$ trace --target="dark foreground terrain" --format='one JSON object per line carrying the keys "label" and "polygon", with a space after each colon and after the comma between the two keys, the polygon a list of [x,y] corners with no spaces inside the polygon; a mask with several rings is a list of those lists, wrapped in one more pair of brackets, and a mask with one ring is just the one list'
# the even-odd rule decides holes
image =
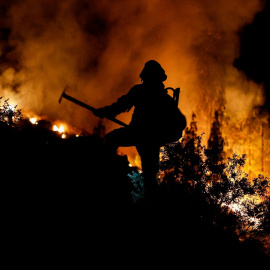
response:
{"label": "dark foreground terrain", "polygon": [[[82,264],[88,267],[106,268],[114,266],[129,269],[133,267],[158,267],[186,269],[193,269],[200,267],[215,269],[230,267],[230,269],[249,269],[257,267],[268,267],[269,259],[262,251],[260,244],[255,241],[240,242],[236,234],[224,226],[216,226],[204,210],[197,207],[192,198],[188,198],[182,190],[177,187],[162,185],[154,197],[142,199],[133,204],[131,193],[132,186],[128,175],[135,168],[130,168],[126,157],[118,156],[111,161],[105,154],[103,141],[97,134],[79,137],[71,137],[64,140],[60,138],[47,127],[45,122],[35,126],[26,123],[21,129],[15,129],[0,122],[1,164],[2,224],[3,246],[10,265],[17,264],[38,268],[45,267],[62,267],[66,265],[74,269],[82,269]],[[203,215],[208,217],[202,219]]]}

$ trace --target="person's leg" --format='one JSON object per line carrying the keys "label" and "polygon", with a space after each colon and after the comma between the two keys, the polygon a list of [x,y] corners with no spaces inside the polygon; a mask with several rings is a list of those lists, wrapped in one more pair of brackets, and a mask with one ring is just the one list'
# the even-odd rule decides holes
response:
{"label": "person's leg", "polygon": [[158,173],[159,167],[159,155],[160,147],[156,144],[148,143],[146,142],[142,143],[142,139],[140,135],[133,130],[128,128],[120,128],[115,130],[114,130],[109,133],[105,136],[105,145],[107,150],[107,154],[110,159],[113,159],[116,155],[117,148],[121,146],[136,146],[138,153],[141,158],[142,172],[143,170],[145,189],[148,194],[154,191],[157,186],[156,174]]}
{"label": "person's leg", "polygon": [[144,177],[145,190],[148,195],[155,191],[155,190],[157,186],[157,181],[156,176],[159,170],[159,155],[160,147],[155,145],[138,145],[140,146],[136,146],[138,152],[141,158],[142,169]]}
{"label": "person's leg", "polygon": [[108,133],[105,137],[105,147],[107,151],[113,155],[115,155],[118,147],[123,146],[134,146],[135,144],[135,139],[132,137],[134,137],[131,131],[127,128],[118,128],[120,129],[116,129]]}

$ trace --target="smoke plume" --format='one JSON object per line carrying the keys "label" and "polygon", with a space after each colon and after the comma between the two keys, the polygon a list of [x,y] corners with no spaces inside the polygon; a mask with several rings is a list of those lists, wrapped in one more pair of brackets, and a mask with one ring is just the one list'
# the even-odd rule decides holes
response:
{"label": "smoke plume", "polygon": [[[1,96],[8,98],[24,110],[48,117],[53,120],[58,119],[85,129],[92,129],[98,119],[88,112],[65,100],[60,106],[57,101],[65,85],[69,84],[71,88],[69,94],[95,107],[102,107],[116,101],[118,97],[126,93],[135,84],[140,83],[139,75],[146,61],[154,59],[161,63],[169,78],[164,82],[167,87],[181,87],[180,102],[181,109],[189,121],[193,112],[197,114],[199,131],[209,132],[211,120],[216,109],[223,108],[230,119],[238,120],[247,117],[255,106],[263,104],[263,88],[247,79],[245,75],[233,66],[234,60],[238,57],[240,49],[238,32],[244,25],[251,23],[256,13],[263,9],[263,2],[258,0],[230,0],[226,1],[196,0],[170,0],[166,1],[156,0],[120,1],[94,0],[68,0],[64,1],[46,0],[2,1],[1,2],[0,7],[1,12],[0,81]],[[120,116],[121,120],[128,122],[131,114]],[[105,122],[108,130],[117,127],[113,124]]]}

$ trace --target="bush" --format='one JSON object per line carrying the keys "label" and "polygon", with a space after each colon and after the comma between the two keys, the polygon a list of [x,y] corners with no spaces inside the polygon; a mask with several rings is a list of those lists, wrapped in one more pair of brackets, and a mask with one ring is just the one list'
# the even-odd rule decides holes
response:
{"label": "bush", "polygon": [[269,186],[269,180],[265,177],[260,175],[250,181],[249,176],[243,169],[245,164],[245,155],[239,156],[235,154],[231,157],[224,161],[224,153],[223,149],[224,143],[223,139],[213,140],[208,148],[202,145],[202,135],[197,137],[196,132],[190,133],[188,129],[186,134],[180,141],[165,146],[162,152],[162,157],[160,163],[160,169],[164,175],[160,185],[170,189],[175,196],[181,196],[184,204],[200,222],[204,224],[214,224],[216,227],[236,233],[241,240],[259,239],[263,242],[269,234],[269,198],[267,194]]}

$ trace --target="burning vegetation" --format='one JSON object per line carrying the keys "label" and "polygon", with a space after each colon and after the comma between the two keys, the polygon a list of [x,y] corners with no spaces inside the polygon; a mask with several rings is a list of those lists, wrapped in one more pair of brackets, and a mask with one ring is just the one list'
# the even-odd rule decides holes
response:
{"label": "burning vegetation", "polygon": [[[248,45],[241,44],[240,35],[246,25],[250,25],[254,19],[268,4],[259,0],[219,1],[199,0],[187,1],[138,1],[132,4],[121,1],[108,6],[107,2],[102,0],[94,1],[37,1],[34,6],[31,0],[24,1],[11,1],[0,5],[1,24],[0,35],[0,81],[1,97],[10,98],[11,103],[18,104],[26,111],[33,113],[34,117],[43,116],[53,122],[57,120],[90,132],[97,123],[97,119],[82,109],[74,108],[73,104],[63,103],[60,110],[57,101],[65,84],[70,84],[72,90],[70,94],[97,108],[112,103],[121,95],[126,93],[140,73],[142,64],[151,59],[157,59],[168,73],[167,86],[181,87],[181,96],[179,105],[190,123],[194,111],[198,122],[197,127],[200,134],[204,132],[205,143],[210,135],[212,122],[215,117],[215,112],[219,111],[219,119],[223,136],[226,140],[225,151],[229,157],[232,153],[247,154],[248,173],[269,175],[269,115],[264,106],[268,99],[268,85],[263,76],[253,76],[249,60],[244,58],[241,48]],[[134,164],[139,165],[133,149],[121,150],[131,158]],[[110,123],[104,122],[108,132],[115,127]],[[266,74],[263,67],[255,63],[261,74]],[[120,117],[123,122],[128,123],[130,115]],[[248,76],[255,80],[250,80],[244,73],[248,62]],[[255,61],[264,61],[261,57]]]}
{"label": "burning vegetation", "polygon": [[[13,199],[10,209],[28,210],[28,219],[34,212],[41,221],[41,215],[51,218],[48,209],[59,222],[58,214],[67,221],[69,215],[82,221],[80,215],[89,217],[89,211],[103,240],[107,237],[115,241],[111,235],[125,230],[120,222],[112,229],[104,228],[103,223],[114,221],[113,212],[119,220],[129,211],[131,222],[124,223],[132,232],[130,236],[139,240],[140,234],[151,243],[151,247],[159,254],[161,249],[167,255],[178,252],[192,259],[191,252],[205,261],[211,252],[220,260],[229,257],[240,265],[249,265],[244,258],[253,256],[253,264],[256,268],[259,260],[262,266],[267,262],[262,252],[265,248],[256,242],[264,243],[269,235],[269,188],[270,162],[269,77],[264,66],[250,67],[249,59],[242,50],[248,42],[241,44],[240,35],[246,40],[244,30],[255,22],[259,23],[263,13],[269,6],[269,2],[249,0],[212,1],[208,0],[159,1],[119,1],[110,5],[104,0],[35,1],[19,1],[0,2],[0,96],[5,97],[0,100],[0,140],[2,147],[2,179],[20,180],[18,188],[5,196]],[[160,191],[157,202],[153,202],[151,221],[147,211],[148,203],[143,194],[142,176],[139,169],[138,155],[131,149],[121,151],[125,154],[113,162],[106,160],[102,136],[114,127],[110,122],[99,122],[94,116],[66,102],[59,107],[57,101],[65,84],[71,85],[71,94],[98,108],[113,102],[136,82],[142,66],[148,59],[155,59],[163,65],[168,75],[167,86],[182,87],[179,105],[190,125],[181,141],[165,147],[161,160]],[[168,237],[184,246],[173,251]],[[136,228],[147,220],[149,227],[142,229]],[[120,117],[121,121],[128,123],[130,115]],[[209,241],[210,248],[204,252],[204,244]],[[262,63],[264,59],[256,57],[257,62]],[[158,234],[161,238],[160,243],[156,240]],[[188,235],[187,239],[182,239],[184,234]]]}
{"label": "burning vegetation", "polygon": [[[213,122],[211,135],[208,141],[208,147],[202,145],[202,136],[198,136],[195,118],[195,115],[185,135],[180,142],[173,143],[164,147],[160,163],[161,171],[163,171],[161,183],[172,184],[172,181],[179,183],[179,186],[184,186],[185,192],[188,191],[189,195],[185,194],[185,196],[193,196],[200,193],[203,198],[203,203],[210,204],[212,208],[217,206],[218,216],[223,213],[229,214],[230,213],[237,217],[238,221],[230,226],[235,228],[240,238],[244,239],[256,236],[262,240],[267,247],[269,244],[269,226],[262,229],[261,225],[269,222],[270,209],[269,200],[270,183],[268,178],[260,175],[253,179],[249,174],[245,172],[245,166],[246,160],[245,155],[239,156],[235,154],[226,158],[224,140],[220,133],[219,126],[216,121]],[[213,223],[220,222],[213,216]],[[229,226],[224,223],[222,226]]]}

